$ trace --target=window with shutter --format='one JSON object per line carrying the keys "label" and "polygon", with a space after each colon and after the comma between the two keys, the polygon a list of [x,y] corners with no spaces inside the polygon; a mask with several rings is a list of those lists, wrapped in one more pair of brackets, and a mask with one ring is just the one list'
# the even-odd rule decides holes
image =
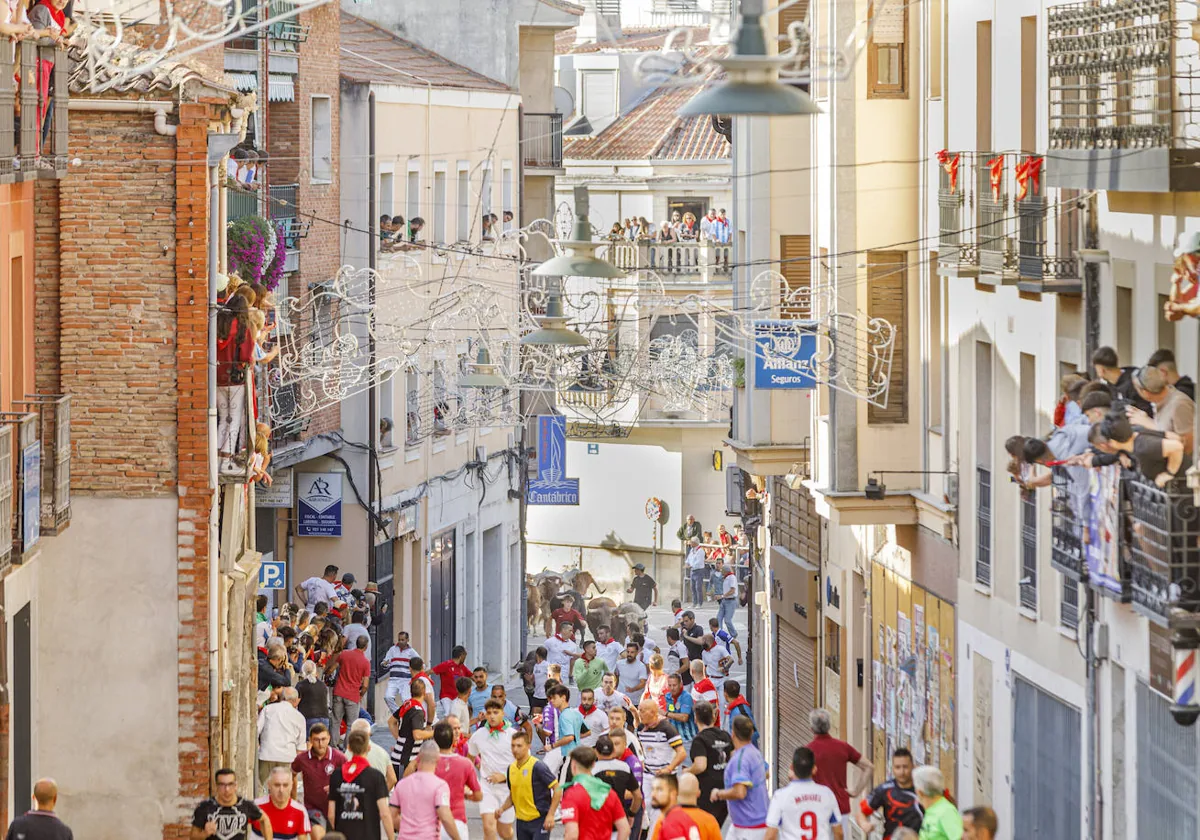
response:
{"label": "window with shutter", "polygon": [[[778,33],[780,37],[786,37],[791,23],[796,22],[805,22],[807,18],[809,0],[799,0],[801,1],[785,9],[777,14],[778,26]],[[781,43],[781,49],[785,49],[786,45]],[[786,0],[781,0],[780,5]]]}
{"label": "window with shutter", "polygon": [[874,405],[868,406],[868,422],[874,424],[902,424],[908,422],[907,361],[907,253],[900,251],[875,251],[867,254],[868,294],[868,317],[884,319],[893,326],[894,344],[887,405],[883,408]]}
{"label": "window with shutter", "polygon": [[811,250],[811,237],[807,235],[780,235],[780,272],[786,280],[786,287],[782,290],[781,311],[781,318],[802,320],[812,318],[811,299],[812,273]]}
{"label": "window with shutter", "polygon": [[876,15],[875,2],[871,2],[870,13],[873,26],[867,50],[868,88],[868,98],[908,98],[908,51],[907,47],[908,3],[888,2]]}

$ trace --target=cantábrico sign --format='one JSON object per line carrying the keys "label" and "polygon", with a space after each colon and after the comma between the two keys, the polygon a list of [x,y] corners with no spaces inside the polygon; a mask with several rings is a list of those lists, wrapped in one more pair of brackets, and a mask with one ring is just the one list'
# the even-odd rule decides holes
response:
{"label": "cant\u00e1brico sign", "polygon": [[529,482],[527,489],[527,503],[531,505],[543,505],[562,506],[579,504],[579,480],[565,477],[566,429],[566,418],[561,415],[542,415],[538,418],[537,477]]}
{"label": "cant\u00e1brico sign", "polygon": [[814,389],[816,385],[814,359],[817,352],[817,337],[818,323],[814,321],[776,320],[760,320],[754,322],[755,340],[754,367],[754,386],[758,389]]}
{"label": "cant\u00e1brico sign", "polygon": [[342,533],[342,485],[343,475],[339,473],[301,473],[298,477],[297,520],[297,535],[312,537],[340,537]]}

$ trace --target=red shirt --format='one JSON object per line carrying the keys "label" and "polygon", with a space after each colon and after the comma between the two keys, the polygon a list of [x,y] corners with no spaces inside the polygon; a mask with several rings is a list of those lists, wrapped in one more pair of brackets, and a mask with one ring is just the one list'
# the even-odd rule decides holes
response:
{"label": "red shirt", "polygon": [[654,840],[700,840],[700,832],[694,820],[682,807],[676,806],[663,813],[654,831]]}
{"label": "red shirt", "polygon": [[563,622],[569,621],[576,630],[578,630],[586,626],[586,622],[584,616],[575,609],[568,610],[560,607],[558,610],[553,611],[552,618],[556,632],[560,630]]}
{"label": "red shirt", "polygon": [[847,789],[847,767],[861,760],[861,755],[852,745],[826,734],[816,736],[807,746],[814,754],[816,768],[813,774],[813,781],[832,790],[837,800],[841,813],[845,814],[850,812],[849,795]]}
{"label": "red shirt", "polygon": [[328,807],[330,779],[335,769],[341,767],[347,760],[345,755],[337,749],[329,747],[324,758],[317,758],[311,749],[298,755],[292,762],[291,768],[294,773],[301,773],[304,785],[304,804],[307,809],[314,809],[325,815]]}
{"label": "red shirt", "polygon": [[350,651],[343,651],[338,660],[338,676],[335,684],[334,695],[357,703],[361,700],[363,680],[370,675],[370,663],[363,651],[357,649]]}
{"label": "red shirt", "polygon": [[[267,819],[272,829],[273,837],[283,840],[294,840],[301,835],[311,833],[311,828],[307,811],[291,799],[281,808],[276,807],[271,801],[269,796],[262,796],[254,801]],[[253,824],[258,836],[263,836],[259,822],[255,820]]]}
{"label": "red shirt", "polygon": [[239,345],[238,340],[238,320],[233,318],[229,335],[223,340],[218,339],[217,352],[217,386],[222,387],[228,387],[234,384],[230,381],[232,368],[236,365],[243,366],[253,361],[255,343],[252,330],[248,324]]}
{"label": "red shirt", "polygon": [[446,782],[450,790],[450,807],[455,821],[467,822],[465,807],[465,791],[468,787],[473,793],[481,790],[475,768],[471,761],[457,754],[447,755],[443,754],[439,757],[435,775]]}
{"label": "red shirt", "polygon": [[470,677],[472,672],[468,667],[451,659],[440,663],[432,669],[432,673],[441,677],[439,699],[457,699],[458,694],[455,684],[458,677]]}
{"label": "red shirt", "polygon": [[565,792],[561,801],[561,815],[563,823],[576,823],[579,828],[579,840],[610,840],[614,826],[617,821],[625,818],[625,813],[615,792],[610,790],[601,810],[593,810],[588,792],[582,785],[573,784]]}

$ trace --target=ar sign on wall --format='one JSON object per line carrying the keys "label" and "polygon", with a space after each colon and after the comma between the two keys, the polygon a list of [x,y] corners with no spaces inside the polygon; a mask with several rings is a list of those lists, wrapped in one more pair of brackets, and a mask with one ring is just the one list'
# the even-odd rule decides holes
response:
{"label": "ar sign on wall", "polygon": [[773,320],[769,321],[754,321],[755,335],[754,384],[757,389],[812,389],[816,387],[814,360],[817,350],[817,323],[812,321]]}
{"label": "ar sign on wall", "polygon": [[342,473],[303,473],[298,475],[297,522],[297,535],[311,537],[340,537],[342,533]]}
{"label": "ar sign on wall", "polygon": [[285,590],[285,561],[263,561],[260,566],[258,586],[259,590]]}
{"label": "ar sign on wall", "polygon": [[566,419],[560,415],[540,415],[538,420],[537,477],[527,485],[527,503],[531,505],[579,505],[579,480],[565,477]]}

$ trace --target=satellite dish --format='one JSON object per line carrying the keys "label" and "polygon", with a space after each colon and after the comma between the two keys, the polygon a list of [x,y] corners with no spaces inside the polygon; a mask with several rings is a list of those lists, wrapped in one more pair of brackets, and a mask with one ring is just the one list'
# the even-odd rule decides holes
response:
{"label": "satellite dish", "polygon": [[555,110],[557,113],[567,116],[574,114],[574,95],[567,88],[560,86],[555,86],[553,93],[553,99]]}

